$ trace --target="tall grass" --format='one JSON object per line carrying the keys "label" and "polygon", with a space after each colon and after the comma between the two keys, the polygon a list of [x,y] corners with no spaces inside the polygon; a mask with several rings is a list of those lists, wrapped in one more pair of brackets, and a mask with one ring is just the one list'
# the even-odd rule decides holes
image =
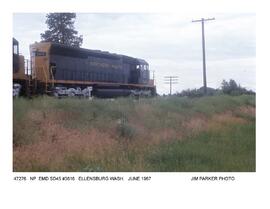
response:
{"label": "tall grass", "polygon": [[245,125],[232,126],[222,131],[217,132],[210,131],[201,133],[195,137],[189,137],[182,141],[176,140],[172,143],[159,145],[153,148],[152,152],[146,156],[147,161],[151,166],[151,171],[177,171],[200,172],[204,171],[206,172],[217,171],[221,172],[240,171],[255,171],[255,125],[251,123],[250,125]]}
{"label": "tall grass", "polygon": [[49,97],[41,97],[30,100],[22,98],[14,99],[13,106],[13,133],[14,155],[14,171],[255,171],[255,97],[251,95],[233,96],[221,95],[212,97],[192,98],[168,97],[146,98],[135,100],[131,98],[123,98],[112,100],[96,99],[91,101],[76,99],[57,99]]}

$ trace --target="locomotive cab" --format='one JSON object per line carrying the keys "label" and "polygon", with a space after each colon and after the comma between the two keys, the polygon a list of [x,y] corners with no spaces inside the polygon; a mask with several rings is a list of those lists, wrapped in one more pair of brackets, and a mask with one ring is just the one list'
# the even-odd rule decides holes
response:
{"label": "locomotive cab", "polygon": [[138,63],[136,67],[139,72],[139,78],[138,83],[141,84],[148,84],[149,82],[150,76],[149,69],[149,65],[146,61],[141,59],[137,59]]}

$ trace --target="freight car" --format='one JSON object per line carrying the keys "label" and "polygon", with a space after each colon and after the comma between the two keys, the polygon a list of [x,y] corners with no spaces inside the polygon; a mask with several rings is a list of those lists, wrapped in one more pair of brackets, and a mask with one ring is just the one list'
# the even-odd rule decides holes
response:
{"label": "freight car", "polygon": [[99,97],[112,97],[133,95],[144,96],[156,95],[156,89],[153,82],[150,78],[149,71],[149,64],[144,60],[122,55],[102,51],[71,47],[65,45],[47,42],[41,42],[30,45],[31,67],[31,72],[28,78],[28,84],[30,91],[31,94],[41,94],[48,93],[48,94],[73,96],[80,95],[85,95],[91,93],[91,95]]}

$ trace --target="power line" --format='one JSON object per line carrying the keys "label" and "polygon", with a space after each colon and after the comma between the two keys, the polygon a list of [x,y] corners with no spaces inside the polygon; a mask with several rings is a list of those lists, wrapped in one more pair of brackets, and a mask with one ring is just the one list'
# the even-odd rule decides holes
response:
{"label": "power line", "polygon": [[201,22],[202,26],[202,43],[203,59],[203,80],[204,90],[204,94],[207,94],[207,87],[206,72],[206,68],[205,53],[205,42],[204,27],[204,22],[207,21],[215,20],[215,18],[210,18],[204,19],[206,18],[202,18],[199,20],[192,20],[192,22]]}
{"label": "power line", "polygon": [[170,84],[170,96],[172,92],[172,84],[178,84],[178,76],[166,76],[164,77],[165,81],[165,84]]}

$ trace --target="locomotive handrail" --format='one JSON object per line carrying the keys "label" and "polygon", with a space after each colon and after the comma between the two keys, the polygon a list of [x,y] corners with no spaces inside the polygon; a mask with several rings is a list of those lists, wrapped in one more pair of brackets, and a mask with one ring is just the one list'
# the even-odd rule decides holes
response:
{"label": "locomotive handrail", "polygon": [[53,88],[54,86],[54,80],[55,82],[53,73],[52,69],[56,67],[52,66],[50,68],[51,79],[52,83],[51,82],[52,86]]}
{"label": "locomotive handrail", "polygon": [[47,74],[46,74],[44,66],[42,66],[42,70],[44,74],[45,78],[45,92],[47,92],[47,88],[48,82]]}

